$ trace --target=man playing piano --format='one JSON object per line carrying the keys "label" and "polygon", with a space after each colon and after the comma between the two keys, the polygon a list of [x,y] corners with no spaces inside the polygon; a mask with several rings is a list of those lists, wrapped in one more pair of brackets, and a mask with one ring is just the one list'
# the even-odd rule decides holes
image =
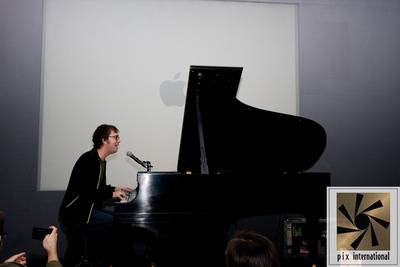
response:
{"label": "man playing piano", "polygon": [[93,233],[106,232],[111,229],[114,220],[114,216],[113,212],[103,208],[103,203],[108,199],[126,199],[126,195],[125,191],[132,192],[133,190],[128,187],[116,187],[106,184],[106,157],[117,152],[121,141],[118,134],[119,130],[115,126],[103,124],[98,127],[93,134],[92,140],[93,142],[93,149],[84,153],[78,160],[74,166],[72,171],[67,189],[59,211],[61,222],[66,226],[68,230],[72,227],[77,228],[86,233]]}
{"label": "man playing piano", "polygon": [[112,226],[113,222],[113,214],[107,210],[103,210],[103,201],[113,198],[126,199],[126,195],[125,191],[132,192],[132,189],[127,187],[114,187],[110,185],[106,185],[106,156],[118,152],[118,147],[121,141],[118,134],[118,130],[115,126],[103,124],[98,127],[93,134],[93,149],[83,154],[78,160],[73,168],[67,189],[62,203],[60,209],[60,216],[63,221],[74,223],[85,228],[85,230],[100,230]]}

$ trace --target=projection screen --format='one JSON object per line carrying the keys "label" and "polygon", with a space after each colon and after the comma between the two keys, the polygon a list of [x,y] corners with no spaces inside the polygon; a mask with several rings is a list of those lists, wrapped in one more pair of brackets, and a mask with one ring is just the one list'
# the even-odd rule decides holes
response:
{"label": "projection screen", "polygon": [[104,123],[115,125],[120,130],[121,142],[118,153],[111,155],[107,158],[107,179],[109,184],[136,187],[136,172],[145,170],[125,155],[128,150],[142,160],[151,161],[154,171],[176,171],[185,100],[186,88],[190,65],[227,66],[244,67],[237,98],[247,104],[258,108],[296,115],[298,111],[298,36],[297,5],[221,1],[121,0],[44,0],[42,77],[41,90],[41,130],[39,144],[39,190],[65,190],[74,164],[80,155],[92,148],[91,137],[97,126]]}

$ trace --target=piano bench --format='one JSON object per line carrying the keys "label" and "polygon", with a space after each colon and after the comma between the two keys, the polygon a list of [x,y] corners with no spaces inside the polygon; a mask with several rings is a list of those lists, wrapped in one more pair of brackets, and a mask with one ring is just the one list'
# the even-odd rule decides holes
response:
{"label": "piano bench", "polygon": [[70,266],[80,267],[89,266],[87,267],[93,266],[89,260],[89,253],[88,246],[90,237],[88,233],[87,233],[79,226],[72,223],[68,223],[66,234],[67,236],[68,246],[66,251],[64,260]]}

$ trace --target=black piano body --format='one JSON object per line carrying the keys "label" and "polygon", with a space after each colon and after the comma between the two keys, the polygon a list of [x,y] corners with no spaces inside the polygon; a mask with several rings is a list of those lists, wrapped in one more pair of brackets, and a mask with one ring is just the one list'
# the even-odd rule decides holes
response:
{"label": "black piano body", "polygon": [[212,221],[226,226],[246,217],[285,213],[299,213],[305,216],[324,217],[326,205],[325,203],[326,189],[330,182],[330,176],[326,173],[300,173],[296,175],[284,174],[271,176],[272,182],[261,181],[259,174],[250,172],[246,174],[242,173],[194,174],[186,174],[171,172],[139,172],[137,176],[138,188],[138,195],[129,203],[115,203],[115,224],[125,224],[150,230],[158,239],[169,239],[179,228],[192,224],[202,224],[208,221]]}
{"label": "black piano body", "polygon": [[[188,85],[177,172],[139,172],[137,176],[137,197],[128,203],[115,203],[115,224],[120,228],[132,227],[145,230],[153,235],[153,244],[158,241],[168,243],[161,250],[175,246],[184,247],[184,255],[172,260],[168,258],[164,266],[194,265],[199,266],[222,266],[226,236],[229,225],[242,218],[269,214],[298,213],[311,218],[325,217],[326,208],[326,187],[330,185],[330,173],[312,173],[304,172],[315,164],[325,150],[326,136],[324,129],[317,123],[305,118],[263,110],[248,106],[237,99],[236,94],[240,84],[242,68],[226,67],[191,66]],[[169,252],[160,254],[158,259],[161,263]],[[180,244],[170,243],[169,240],[179,240]]]}

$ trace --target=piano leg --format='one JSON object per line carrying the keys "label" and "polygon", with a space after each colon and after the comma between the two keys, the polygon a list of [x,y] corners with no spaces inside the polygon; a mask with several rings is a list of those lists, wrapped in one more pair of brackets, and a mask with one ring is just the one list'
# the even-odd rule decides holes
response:
{"label": "piano leg", "polygon": [[223,267],[225,258],[226,235],[224,231],[218,231],[215,225],[209,227],[202,225],[195,228],[185,229],[181,229],[172,236],[171,239],[158,240],[158,245],[156,249],[155,261],[157,262],[157,267],[185,267],[189,266],[194,267],[201,267],[208,266],[212,267],[217,266]]}
{"label": "piano leg", "polygon": [[[214,267],[224,267],[227,226],[208,225],[208,223],[202,224],[190,224],[185,227],[178,229],[171,234],[162,238],[156,238],[153,232],[143,228],[133,227],[128,224],[125,226],[118,225],[118,235],[124,238],[120,238],[121,245],[116,247],[115,255],[113,263],[113,267],[139,267],[143,266],[152,267],[202,267],[207,266]],[[134,243],[144,245],[148,248],[144,255],[136,255]]]}
{"label": "piano leg", "polygon": [[[115,230],[116,242],[114,247],[113,256],[112,267],[132,267],[151,266],[152,259],[152,255],[151,250],[156,239],[154,233],[145,229],[133,227],[128,224],[120,224],[114,226]],[[142,245],[146,247],[146,249],[143,255],[137,255],[136,245]]]}

